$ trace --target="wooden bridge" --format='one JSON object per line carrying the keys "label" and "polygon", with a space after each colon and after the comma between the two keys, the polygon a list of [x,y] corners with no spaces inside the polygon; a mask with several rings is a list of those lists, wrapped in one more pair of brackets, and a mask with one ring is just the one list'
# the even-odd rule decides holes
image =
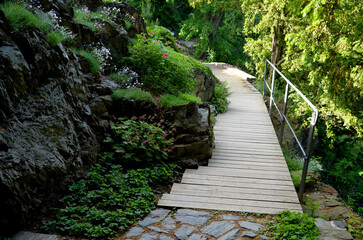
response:
{"label": "wooden bridge", "polygon": [[231,93],[229,97],[230,104],[227,113],[218,115],[216,124],[214,128],[215,138],[215,148],[207,166],[201,166],[197,169],[187,169],[184,174],[181,183],[175,183],[169,195],[164,193],[157,206],[180,207],[249,212],[273,214],[286,209],[302,212],[288,169],[268,113],[261,95],[252,85],[247,82],[243,72],[223,64],[210,64],[216,77],[229,83],[229,89]]}

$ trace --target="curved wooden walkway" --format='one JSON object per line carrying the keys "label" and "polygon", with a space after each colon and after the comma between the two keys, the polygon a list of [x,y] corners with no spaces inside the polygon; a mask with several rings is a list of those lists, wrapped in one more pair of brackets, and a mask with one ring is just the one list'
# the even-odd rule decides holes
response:
{"label": "curved wooden walkway", "polygon": [[229,82],[229,89],[232,94],[229,96],[230,104],[227,112],[218,116],[214,129],[215,137],[215,148],[207,166],[201,166],[197,169],[187,169],[184,174],[181,183],[175,183],[169,195],[164,193],[157,206],[180,207],[250,212],[273,214],[286,209],[302,212],[289,172],[264,102],[260,93],[244,79],[244,73],[228,66],[226,64],[210,64],[216,77],[223,81]]}

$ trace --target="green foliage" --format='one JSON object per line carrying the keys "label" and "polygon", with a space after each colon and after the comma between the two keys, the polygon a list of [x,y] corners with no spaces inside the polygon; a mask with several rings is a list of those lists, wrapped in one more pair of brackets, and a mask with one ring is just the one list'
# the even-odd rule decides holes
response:
{"label": "green foliage", "polygon": [[363,239],[363,219],[357,216],[355,216],[352,214],[350,214],[350,215],[347,222],[348,228],[348,230],[352,235],[354,239]]}
{"label": "green foliage", "polygon": [[151,190],[150,186],[159,184],[163,181],[168,181],[172,178],[175,165],[156,164],[153,168],[130,170],[124,172],[121,166],[109,164],[112,159],[112,154],[105,154],[101,160],[101,164],[94,165],[84,179],[76,183],[70,187],[70,194],[65,197],[61,200],[64,204],[64,208],[59,209],[55,220],[51,221],[44,221],[42,229],[55,233],[80,237],[85,237],[101,239],[105,239],[121,231],[125,231],[130,225],[145,215],[155,207],[155,197]]}
{"label": "green foliage", "polygon": [[128,99],[134,99],[141,100],[146,102],[150,102],[156,105],[156,101],[155,101],[150,93],[142,90],[138,88],[132,87],[131,88],[123,89],[119,89],[114,91],[112,95],[111,94],[112,99],[121,99],[119,98]]}
{"label": "green foliage", "polygon": [[307,199],[304,199],[304,201],[306,205],[306,209],[307,209],[311,212],[309,212],[311,217],[317,217],[319,213],[319,208],[320,204],[319,202],[315,203],[309,198],[305,198]]}
{"label": "green foliage", "polygon": [[75,53],[85,58],[86,58],[87,61],[89,65],[91,73],[95,74],[99,72],[100,70],[100,65],[99,61],[97,57],[93,52],[85,50],[76,49],[72,49]]}
{"label": "green foliage", "polygon": [[4,12],[6,18],[9,22],[10,26],[15,30],[18,31],[20,28],[25,27],[36,27],[40,29],[40,30],[44,32],[50,30],[51,27],[48,21],[42,21],[42,19],[33,13],[28,10],[25,5],[13,2],[8,1],[0,5],[1,10]]}
{"label": "green foliage", "polygon": [[180,105],[185,105],[190,103],[191,102],[196,102],[201,103],[201,99],[193,95],[187,94],[181,94],[177,96],[169,94],[168,94],[161,96],[159,100],[162,107],[170,107]]}
{"label": "green foliage", "polygon": [[194,95],[183,93],[184,94],[180,94],[179,97],[188,101],[189,102],[196,102],[200,104],[202,103],[201,99],[198,97],[197,97]]}
{"label": "green foliage", "polygon": [[188,17],[191,10],[191,8],[188,3],[188,0],[169,0],[165,1],[155,0],[126,0],[126,1],[141,11],[143,17],[146,21],[148,25],[153,24],[158,24],[173,30],[177,34],[181,26],[181,22]]}
{"label": "green foliage", "polygon": [[52,31],[48,33],[46,37],[47,41],[53,46],[55,46],[64,41],[67,39],[67,35],[65,35],[61,32],[63,31]]}
{"label": "green foliage", "polygon": [[243,33],[243,26],[244,18],[239,5],[232,1],[229,7],[227,1],[207,1],[209,2],[200,3],[196,8],[189,16],[187,20],[183,22],[183,26],[178,36],[188,39],[187,40],[197,37],[196,41],[194,44],[195,48],[194,50],[196,58],[206,59],[206,54],[208,61],[212,61],[227,62],[243,69],[245,69],[244,65],[247,60],[247,55],[244,53],[243,48],[245,44],[245,37]]}
{"label": "green foliage", "polygon": [[150,39],[156,40],[160,40],[166,46],[171,47],[174,51],[179,52],[181,51],[177,48],[175,40],[172,34],[168,29],[161,26],[153,25],[154,26],[147,27],[147,31],[150,37]]}
{"label": "green foliage", "polygon": [[298,213],[286,210],[278,213],[275,217],[273,222],[268,223],[271,225],[268,230],[272,231],[272,239],[280,240],[301,239],[317,240],[319,235],[320,235],[315,224],[315,219],[310,217],[306,214]]}
{"label": "green foliage", "polygon": [[[320,159],[323,167],[323,180],[333,185],[349,205],[362,214],[363,210],[362,185],[362,179],[358,173],[363,170],[362,153],[363,119],[362,115],[363,97],[363,66],[361,60],[363,50],[361,28],[363,21],[359,16],[363,14],[363,3],[357,0],[349,1],[293,1],[265,1],[264,5],[255,0],[245,0],[242,6],[245,16],[246,51],[250,58],[248,68],[256,74],[258,79],[263,79],[264,63],[265,59],[276,59],[281,71],[319,108],[318,136],[321,140],[316,152],[316,157]],[[308,119],[300,120],[300,116],[305,116],[310,112],[304,103],[295,101],[295,96],[291,96],[291,100],[296,103],[294,107],[289,107],[300,122],[305,121],[305,126],[309,124]],[[275,46],[274,51],[270,51],[271,45]],[[280,50],[280,57],[275,58]]]}
{"label": "green foliage", "polygon": [[105,142],[110,143],[111,147],[114,152],[114,158],[117,163],[132,165],[143,163],[143,166],[156,162],[167,159],[168,154],[167,154],[173,141],[166,139],[166,134],[159,126],[155,126],[142,121],[127,120],[123,118],[119,118],[116,123],[111,123],[112,134],[106,138]]}
{"label": "green foliage", "polygon": [[47,13],[39,12],[36,14],[30,11],[25,4],[16,3],[8,1],[0,5],[0,7],[3,11],[12,29],[19,31],[23,26],[24,28],[31,27],[36,27],[41,30],[42,33],[46,35],[47,41],[53,46],[55,46],[62,42],[64,42],[72,40],[74,36],[71,31],[64,27],[59,25],[58,21],[58,17],[52,10]]}
{"label": "green foliage", "polygon": [[212,98],[210,102],[212,104],[215,106],[215,111],[217,114],[226,112],[228,107],[228,101],[227,97],[231,94],[229,92],[228,94],[227,82],[223,82],[225,83],[217,83],[214,89],[213,97]]}
{"label": "green foliage", "polygon": [[89,27],[92,31],[96,31],[96,27],[94,22],[91,20],[97,17],[99,15],[95,12],[92,12],[87,9],[89,8],[74,8],[74,16],[73,18],[75,22]]}
{"label": "green foliage", "polygon": [[[339,192],[341,197],[345,200],[346,204],[351,206],[355,211],[361,215],[363,215],[363,177],[358,174],[363,168],[363,141],[359,138],[355,138],[348,135],[338,136],[332,144],[331,140],[326,137],[322,139],[324,144],[321,148],[317,149],[317,155],[324,156],[324,158],[321,162],[323,167],[322,176],[327,182],[333,185],[335,189]],[[326,131],[324,129],[321,124],[318,129],[320,135]],[[336,134],[340,131],[335,130]]]}
{"label": "green foliage", "polygon": [[210,68],[193,59],[182,54],[174,51],[170,48],[164,46],[162,42],[148,39],[144,36],[139,38],[138,41],[132,46],[130,48],[130,54],[129,61],[132,69],[140,74],[141,80],[145,87],[157,94],[165,94],[165,93],[177,95],[180,93],[193,93],[196,82],[194,78],[194,68],[200,68],[204,70],[208,73],[210,73]]}

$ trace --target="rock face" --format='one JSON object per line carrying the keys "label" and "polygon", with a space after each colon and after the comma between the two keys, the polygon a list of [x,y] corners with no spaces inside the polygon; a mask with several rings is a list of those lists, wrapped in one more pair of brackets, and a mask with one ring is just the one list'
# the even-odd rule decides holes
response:
{"label": "rock face", "polygon": [[185,105],[175,106],[171,108],[161,108],[151,103],[145,102],[138,100],[132,100],[118,99],[113,102],[109,111],[112,115],[131,118],[133,116],[152,115],[156,115],[171,124],[171,128],[175,129],[177,133],[173,150],[169,155],[170,160],[185,168],[196,168],[200,165],[206,164],[212,153],[213,146],[212,125],[210,121],[210,109],[208,104],[202,104],[192,103]]}
{"label": "rock face", "polygon": [[[62,45],[51,47],[37,28],[24,29],[16,33],[11,33],[2,11],[0,11],[0,160],[0,233],[7,233],[23,225],[34,210],[46,205],[52,192],[62,189],[83,175],[88,166],[96,160],[105,127],[103,119],[107,119],[107,111],[99,91],[109,95],[112,87],[93,75],[84,74],[78,59],[71,51],[64,49]],[[99,110],[98,115],[94,114],[92,110],[97,106]]]}
{"label": "rock face", "polygon": [[210,109],[208,104],[200,105],[196,103],[191,103],[187,105],[171,107],[171,110],[166,113],[166,119],[173,123],[173,127],[177,129],[178,136],[176,137],[174,149],[170,157],[174,161],[183,167],[188,168],[197,168],[198,165],[202,165],[207,163],[207,161],[212,155],[213,144],[212,127],[210,120]]}
{"label": "rock face", "polygon": [[[3,13],[0,9],[0,195],[0,235],[6,235],[22,227],[36,211],[46,212],[51,202],[57,201],[57,194],[65,190],[67,186],[84,176],[90,165],[96,161],[106,131],[109,127],[110,113],[124,111],[128,114],[135,112],[145,114],[145,103],[121,102],[122,107],[111,100],[110,93],[119,86],[100,74],[93,75],[89,73],[89,66],[85,59],[77,56],[61,44],[53,47],[47,42],[43,34],[36,28],[23,29],[12,33]],[[77,36],[73,45],[81,46],[93,43],[109,48],[112,56],[117,58],[126,54],[129,37],[135,37],[137,33],[146,32],[145,24],[139,12],[128,3],[104,3],[100,0],[89,0],[84,2],[92,11],[98,6],[114,7],[120,9],[120,17],[117,21],[123,28],[116,28],[110,24],[106,26],[103,32],[93,32],[89,27],[73,22],[74,11],[66,0],[39,0],[44,11],[54,10],[63,19],[62,24],[70,29]],[[195,103],[167,110],[153,107],[146,107],[153,113],[160,113],[180,131],[177,141],[178,145],[174,157],[178,159],[187,159],[195,164],[201,161],[206,161],[211,155],[211,126],[209,118],[209,106]],[[131,27],[125,29],[125,17],[131,21]]]}
{"label": "rock face", "polygon": [[206,74],[202,69],[197,68],[195,71],[194,75],[196,80],[197,80],[197,83],[194,92],[195,90],[196,95],[204,102],[205,101],[209,101],[213,96],[214,89],[216,84],[214,79]]}

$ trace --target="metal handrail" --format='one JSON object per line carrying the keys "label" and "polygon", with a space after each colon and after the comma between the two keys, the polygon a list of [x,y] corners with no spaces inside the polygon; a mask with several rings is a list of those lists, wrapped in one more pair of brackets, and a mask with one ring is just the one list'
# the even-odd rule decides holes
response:
{"label": "metal handrail", "polygon": [[[263,96],[265,99],[265,88],[267,87],[270,92],[269,115],[272,116],[272,109],[274,105],[277,110],[281,119],[281,125],[279,137],[279,143],[282,144],[285,121],[292,132],[297,143],[304,156],[304,164],[303,171],[301,179],[299,192],[298,196],[301,203],[305,185],[305,181],[309,162],[311,153],[311,148],[314,129],[316,125],[318,117],[318,111],[317,107],[312,104],[290,81],[268,60],[266,58],[264,72]],[[289,92],[289,87],[295,90],[302,98],[313,110],[312,119],[311,119],[309,132],[307,145],[305,150],[302,144],[299,140],[296,134],[286,116],[287,105]],[[275,85],[276,73],[280,75],[284,79],[286,83],[284,100],[284,104],[282,114],[274,99],[274,89]],[[267,66],[269,65],[273,68],[272,82],[270,87],[266,80],[267,72]]]}

